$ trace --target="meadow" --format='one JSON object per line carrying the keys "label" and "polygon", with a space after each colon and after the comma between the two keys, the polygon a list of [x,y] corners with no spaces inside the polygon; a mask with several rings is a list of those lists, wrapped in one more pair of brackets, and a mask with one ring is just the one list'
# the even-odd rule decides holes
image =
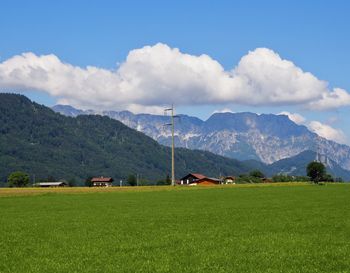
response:
{"label": "meadow", "polygon": [[350,184],[329,184],[322,186],[303,184],[274,184],[276,185],[209,187],[155,187],[115,189],[0,189],[0,272],[31,272],[35,273],[48,272],[203,272],[350,272]]}

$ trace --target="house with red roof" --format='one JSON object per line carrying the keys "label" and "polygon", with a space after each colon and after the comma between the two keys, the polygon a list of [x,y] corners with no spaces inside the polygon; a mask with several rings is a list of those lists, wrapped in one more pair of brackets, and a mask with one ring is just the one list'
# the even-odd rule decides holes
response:
{"label": "house with red roof", "polygon": [[92,185],[92,186],[97,187],[110,187],[112,186],[113,178],[109,177],[105,177],[101,176],[102,177],[95,177],[91,179]]}
{"label": "house with red roof", "polygon": [[200,179],[206,178],[206,176],[202,174],[194,173],[189,173],[189,174],[180,179],[180,183],[178,184],[183,185],[187,185],[191,184]]}
{"label": "house with red roof", "polygon": [[213,185],[222,184],[222,180],[220,179],[209,177],[206,176],[202,174],[194,173],[189,173],[189,174],[180,179],[180,180],[178,184],[183,185],[192,185],[190,186],[199,185]]}

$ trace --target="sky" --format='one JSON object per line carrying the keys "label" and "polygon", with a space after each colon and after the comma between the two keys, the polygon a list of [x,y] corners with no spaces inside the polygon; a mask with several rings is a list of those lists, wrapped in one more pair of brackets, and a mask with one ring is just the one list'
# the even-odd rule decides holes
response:
{"label": "sky", "polygon": [[2,0],[0,6],[0,92],[14,92],[24,94],[34,101],[50,106],[60,103],[69,104],[78,108],[102,110],[129,110],[133,112],[161,113],[164,108],[174,103],[177,113],[186,114],[205,119],[215,112],[223,111],[286,114],[294,121],[307,127],[322,136],[340,143],[350,144],[350,124],[348,120],[350,105],[350,34],[350,2],[337,0],[331,1],[220,1],[151,1],[86,1],[30,1]]}

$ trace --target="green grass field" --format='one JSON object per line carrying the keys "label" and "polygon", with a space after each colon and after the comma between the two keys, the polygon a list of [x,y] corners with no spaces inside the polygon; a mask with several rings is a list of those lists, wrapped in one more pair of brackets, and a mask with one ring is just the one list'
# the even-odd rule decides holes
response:
{"label": "green grass field", "polygon": [[34,195],[27,192],[22,197],[19,189],[2,195],[0,199],[0,272],[31,272],[36,273],[47,272],[129,272],[312,272],[350,272],[350,185],[301,185],[242,187],[178,188],[172,189],[168,187],[143,190],[76,191],[73,195],[67,190],[40,191],[33,189]]}

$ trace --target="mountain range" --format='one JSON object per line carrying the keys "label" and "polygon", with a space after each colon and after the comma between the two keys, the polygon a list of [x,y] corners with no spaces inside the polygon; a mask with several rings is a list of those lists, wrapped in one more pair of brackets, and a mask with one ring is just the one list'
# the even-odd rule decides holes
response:
{"label": "mountain range", "polygon": [[[125,179],[131,174],[138,175],[144,180],[154,182],[165,177],[170,171],[171,156],[170,148],[159,144],[154,140],[142,133],[128,127],[118,121],[105,116],[93,115],[82,115],[74,118],[61,115],[47,107],[36,103],[21,95],[0,93],[0,182],[4,182],[9,174],[14,171],[25,171],[38,180],[46,179],[50,176],[56,179],[74,179],[81,182],[90,176],[111,176],[115,179]],[[225,158],[206,151],[194,151],[178,147],[175,152],[176,172],[178,178],[190,172],[200,172],[210,176],[230,174],[238,175],[240,173],[249,171],[249,167],[237,160]]]}
{"label": "mountain range", "polygon": [[[23,95],[8,94],[0,93],[0,181],[4,182],[11,172],[20,170],[27,172],[38,180],[44,180],[50,177],[69,180],[74,179],[82,183],[89,176],[113,176],[115,180],[124,179],[131,174],[139,174],[145,183],[153,183],[159,179],[164,179],[166,175],[170,173],[170,148],[159,143],[143,133],[133,129],[116,120],[106,116],[96,115],[76,115],[76,117],[68,117],[55,112],[49,108],[31,101]],[[269,176],[281,172],[292,175],[305,175],[305,166],[319,155],[311,151],[305,151],[293,157],[268,164],[253,159],[241,161],[224,157],[204,150],[192,150],[185,148],[176,148],[175,154],[176,176],[179,178],[190,172],[202,173],[208,176],[217,177],[221,175],[237,175],[249,172],[254,169],[258,169]],[[341,177],[345,180],[350,180],[350,172],[340,167],[336,162],[325,156],[321,156],[321,160],[327,164],[328,170],[332,175]],[[161,121],[165,121],[167,117],[157,116]],[[199,119],[188,117],[190,119],[200,122]],[[187,124],[192,126],[193,122]]]}
{"label": "mountain range", "polygon": [[[305,126],[296,124],[284,115],[246,113],[215,113],[205,121],[198,118],[180,114],[176,121],[175,132],[175,145],[179,147],[209,151],[219,155],[240,160],[257,160],[267,164],[271,164],[280,160],[296,156],[304,151],[312,151],[320,155],[327,155],[327,158],[344,169],[350,170],[350,147],[321,137],[310,131]],[[84,111],[65,105],[55,105],[52,110],[68,116],[75,116],[89,114],[98,114],[107,116],[120,121],[129,127],[144,133],[160,143],[167,146],[171,146],[171,132],[169,127],[163,126],[170,121],[168,116],[145,114],[134,114],[128,111],[98,111],[90,110]]]}

